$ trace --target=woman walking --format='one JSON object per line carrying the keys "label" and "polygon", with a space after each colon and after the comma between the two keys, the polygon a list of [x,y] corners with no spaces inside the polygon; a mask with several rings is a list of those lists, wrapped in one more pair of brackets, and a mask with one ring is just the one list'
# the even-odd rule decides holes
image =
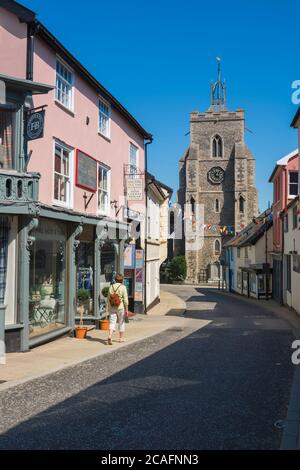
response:
{"label": "woman walking", "polygon": [[112,345],[112,337],[113,333],[116,329],[116,326],[118,322],[119,337],[119,341],[122,342],[124,341],[125,324],[125,317],[128,316],[128,296],[126,287],[123,283],[123,274],[117,274],[115,278],[115,282],[110,286],[107,299],[108,309],[110,321],[109,328],[108,345]]}

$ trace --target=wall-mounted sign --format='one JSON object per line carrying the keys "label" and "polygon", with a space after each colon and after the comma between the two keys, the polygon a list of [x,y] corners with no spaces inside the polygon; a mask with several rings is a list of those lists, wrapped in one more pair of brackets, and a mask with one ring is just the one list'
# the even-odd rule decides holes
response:
{"label": "wall-mounted sign", "polygon": [[138,302],[141,302],[143,299],[143,294],[144,274],[144,270],[142,269],[136,269],[135,274],[135,285],[134,300]]}
{"label": "wall-mounted sign", "polygon": [[142,221],[144,217],[144,215],[137,211],[132,210],[127,207],[124,207],[123,214],[124,219],[129,219],[138,221]]}
{"label": "wall-mounted sign", "polygon": [[300,255],[294,255],[293,258],[293,271],[295,272],[300,273]]}
{"label": "wall-mounted sign", "polygon": [[131,244],[125,248],[124,253],[124,269],[134,269],[135,267],[135,245],[133,244]]}
{"label": "wall-mounted sign", "polygon": [[130,201],[142,201],[144,197],[143,188],[143,178],[128,178],[127,181],[127,200]]}
{"label": "wall-mounted sign", "polygon": [[135,269],[139,269],[143,268],[144,264],[144,250],[142,249],[137,249],[135,252]]}
{"label": "wall-mounted sign", "polygon": [[96,193],[97,187],[97,160],[90,156],[80,150],[76,150],[76,185],[83,188]]}
{"label": "wall-mounted sign", "polygon": [[26,122],[25,132],[25,136],[28,141],[31,140],[35,140],[43,137],[44,133],[44,124],[45,112],[46,111],[43,110],[39,111],[28,114]]}

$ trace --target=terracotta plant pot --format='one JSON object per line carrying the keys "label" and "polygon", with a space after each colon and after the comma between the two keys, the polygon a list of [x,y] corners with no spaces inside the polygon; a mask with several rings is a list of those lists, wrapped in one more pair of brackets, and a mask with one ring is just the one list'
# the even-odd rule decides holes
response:
{"label": "terracotta plant pot", "polygon": [[77,339],[85,339],[87,334],[88,328],[83,326],[77,326],[75,329],[75,335]]}
{"label": "terracotta plant pot", "polygon": [[109,330],[109,323],[110,323],[108,319],[102,319],[104,320],[100,320],[100,329],[103,330]]}

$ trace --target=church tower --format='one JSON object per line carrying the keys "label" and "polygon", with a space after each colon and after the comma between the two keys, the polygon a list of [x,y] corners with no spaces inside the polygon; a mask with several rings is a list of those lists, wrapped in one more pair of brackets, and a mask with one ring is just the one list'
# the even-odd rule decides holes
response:
{"label": "church tower", "polygon": [[185,218],[187,218],[187,206],[190,215],[199,204],[204,206],[204,237],[203,246],[196,251],[192,249],[187,236],[182,242],[180,251],[185,253],[188,267],[187,281],[195,283],[206,281],[213,282],[221,278],[221,265],[224,260],[224,253],[223,246],[230,235],[230,230],[240,231],[242,227],[248,224],[254,216],[258,216],[258,201],[255,180],[255,161],[244,140],[245,128],[244,109],[238,109],[234,112],[228,111],[226,104],[226,83],[221,78],[221,71],[220,60],[218,57],[218,80],[211,84],[211,103],[207,112],[191,112],[190,117],[190,144],[179,163],[179,182],[178,201],[182,208],[186,207]]}

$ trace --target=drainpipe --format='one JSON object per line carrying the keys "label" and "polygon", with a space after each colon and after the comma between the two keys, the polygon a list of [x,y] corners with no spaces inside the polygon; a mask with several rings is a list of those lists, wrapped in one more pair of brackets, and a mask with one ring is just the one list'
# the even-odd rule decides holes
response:
{"label": "drainpipe", "polygon": [[38,22],[34,22],[28,23],[27,28],[27,45],[26,66],[26,79],[32,81],[33,79],[33,72],[34,50],[34,41],[35,35],[39,27],[39,26]]}
{"label": "drainpipe", "polygon": [[150,137],[150,139],[146,142],[145,143],[145,153],[144,151],[145,157],[145,260],[144,281],[144,312],[146,315],[147,311],[147,251],[148,253],[147,246],[148,223],[148,214],[147,216],[148,208],[148,186],[147,182],[148,162],[148,145],[152,144],[154,138]]}

